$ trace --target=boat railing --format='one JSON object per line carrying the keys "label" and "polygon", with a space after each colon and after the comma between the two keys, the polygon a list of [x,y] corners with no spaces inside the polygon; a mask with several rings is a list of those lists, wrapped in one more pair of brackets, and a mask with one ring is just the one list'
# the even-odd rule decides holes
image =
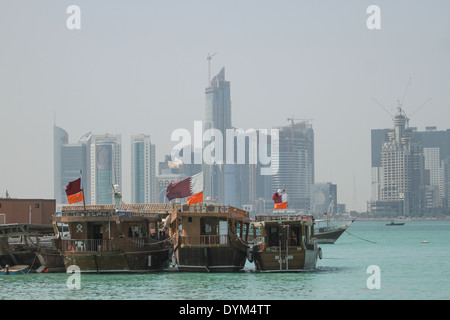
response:
{"label": "boat railing", "polygon": [[213,246],[224,245],[228,245],[228,235],[199,235],[197,236],[180,236],[181,244],[181,245],[188,246],[205,246],[209,245]]}
{"label": "boat railing", "polygon": [[230,206],[226,205],[212,205],[204,203],[199,204],[189,205],[182,205],[177,208],[176,213],[180,213],[205,214],[205,213],[210,214],[229,215],[237,217],[243,217],[248,218],[249,214],[247,211]]}
{"label": "boat railing", "polygon": [[256,216],[256,220],[257,222],[268,221],[295,221],[299,220],[306,221],[313,221],[313,216],[311,215],[301,215],[295,214],[297,215],[258,215]]}
{"label": "boat railing", "polygon": [[[118,250],[114,245],[114,240],[92,239],[62,239],[62,251],[69,252],[113,252]],[[165,249],[171,244],[167,241],[153,241],[151,242],[147,239],[129,239],[133,242],[135,249],[150,250],[158,250]]]}
{"label": "boat railing", "polygon": [[[119,211],[130,211],[142,213],[169,213],[175,208],[176,204],[168,203],[137,204],[127,204],[121,203]],[[109,204],[107,205],[66,205],[62,206],[62,212],[81,212],[79,213],[88,212],[97,212],[101,211],[110,212],[115,211],[115,204]]]}
{"label": "boat railing", "polygon": [[113,244],[111,240],[94,239],[83,240],[77,239],[62,239],[62,251],[71,252],[109,252],[114,251]]}
{"label": "boat railing", "polygon": [[134,239],[133,242],[135,246],[136,249],[157,250],[169,248],[170,244],[170,241],[165,240],[154,242],[150,242],[146,239]]}
{"label": "boat railing", "polygon": [[93,211],[89,212],[71,211],[67,211],[65,212],[59,212],[53,215],[55,217],[107,217],[116,216],[137,217],[143,217],[144,215],[145,214],[139,212],[125,211]]}

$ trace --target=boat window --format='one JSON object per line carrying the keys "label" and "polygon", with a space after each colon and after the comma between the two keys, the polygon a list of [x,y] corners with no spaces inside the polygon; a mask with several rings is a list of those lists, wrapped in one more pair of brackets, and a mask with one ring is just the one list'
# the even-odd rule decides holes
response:
{"label": "boat window", "polygon": [[302,229],[298,226],[293,226],[291,227],[290,240],[290,245],[292,246],[296,246],[300,245],[301,236],[300,238],[301,230]]}
{"label": "boat window", "polygon": [[188,222],[191,223],[192,221],[192,217],[188,217]]}
{"label": "boat window", "polygon": [[219,227],[218,225],[219,231],[218,229],[218,234],[223,235],[227,235],[228,233],[228,221],[226,220],[220,220],[219,223]]}
{"label": "boat window", "polygon": [[93,239],[100,240],[102,239],[102,225],[93,225]]}
{"label": "boat window", "polygon": [[276,227],[270,227],[268,230],[268,246],[277,246],[278,244],[278,228]]}
{"label": "boat window", "polygon": [[[212,227],[213,223],[211,220],[211,219],[206,218],[202,218],[200,219],[201,229],[201,234],[204,235],[208,235],[212,233],[213,229]],[[218,229],[216,227],[216,226],[215,226],[214,230]],[[215,225],[215,223],[213,224]]]}
{"label": "boat window", "polygon": [[129,227],[128,232],[128,237],[143,237],[142,226],[131,226],[133,227]]}

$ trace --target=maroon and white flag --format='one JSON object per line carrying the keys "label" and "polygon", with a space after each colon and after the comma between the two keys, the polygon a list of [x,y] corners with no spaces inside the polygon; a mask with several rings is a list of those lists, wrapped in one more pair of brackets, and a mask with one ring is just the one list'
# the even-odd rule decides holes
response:
{"label": "maroon and white flag", "polygon": [[279,189],[273,196],[274,206],[274,208],[275,210],[280,209],[287,209],[287,194],[284,188],[283,190]]}
{"label": "maroon and white flag", "polygon": [[203,191],[203,172],[199,173],[182,181],[172,183],[167,187],[166,196],[169,201],[173,199],[180,198],[190,197]]}

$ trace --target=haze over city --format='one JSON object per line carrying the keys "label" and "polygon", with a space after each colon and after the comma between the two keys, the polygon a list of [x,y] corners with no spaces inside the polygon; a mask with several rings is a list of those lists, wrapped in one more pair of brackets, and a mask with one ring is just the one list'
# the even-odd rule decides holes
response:
{"label": "haze over city", "polygon": [[[59,125],[69,133],[70,142],[76,142],[86,132],[122,134],[123,197],[125,202],[130,202],[130,135],[148,133],[156,147],[157,161],[162,160],[177,142],[170,141],[171,133],[180,127],[193,131],[194,122],[205,118],[205,89],[208,85],[208,54],[218,52],[211,60],[211,75],[216,75],[224,66],[231,89],[233,127],[263,129],[289,125],[287,118],[312,119],[315,138],[315,181],[337,183],[339,203],[345,203],[350,210],[365,210],[371,189],[370,138],[371,129],[392,127],[392,117],[371,98],[376,98],[392,115],[410,80],[403,107],[410,116],[410,125],[422,130],[427,126],[435,126],[440,130],[449,129],[450,25],[448,18],[450,3],[439,1],[354,1],[251,1],[226,3],[217,1],[158,1],[129,3],[124,1],[27,2],[4,1],[0,2],[0,96],[2,151],[0,159],[0,194],[20,198],[53,198],[53,124]],[[81,30],[68,30],[66,8],[73,3],[81,8]],[[370,15],[365,11],[372,3],[381,7],[381,30],[369,30],[365,22]]]}

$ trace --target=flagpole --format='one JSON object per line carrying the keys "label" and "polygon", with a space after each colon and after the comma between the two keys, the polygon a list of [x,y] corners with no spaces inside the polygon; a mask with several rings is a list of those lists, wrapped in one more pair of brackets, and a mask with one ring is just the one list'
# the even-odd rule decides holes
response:
{"label": "flagpole", "polygon": [[[84,210],[86,213],[85,197],[84,191],[84,187],[83,182],[82,184],[81,182],[81,184],[82,188],[81,188],[83,196],[83,202]],[[82,183],[83,181],[82,176],[82,170],[80,170],[80,177],[81,181]]]}
{"label": "flagpole", "polygon": [[286,219],[288,216],[288,200],[286,203]]}
{"label": "flagpole", "polygon": [[[288,216],[288,202],[289,202],[287,198],[287,196],[286,197],[286,219]],[[284,186],[283,190],[286,195],[287,195],[287,194],[286,189]]]}

